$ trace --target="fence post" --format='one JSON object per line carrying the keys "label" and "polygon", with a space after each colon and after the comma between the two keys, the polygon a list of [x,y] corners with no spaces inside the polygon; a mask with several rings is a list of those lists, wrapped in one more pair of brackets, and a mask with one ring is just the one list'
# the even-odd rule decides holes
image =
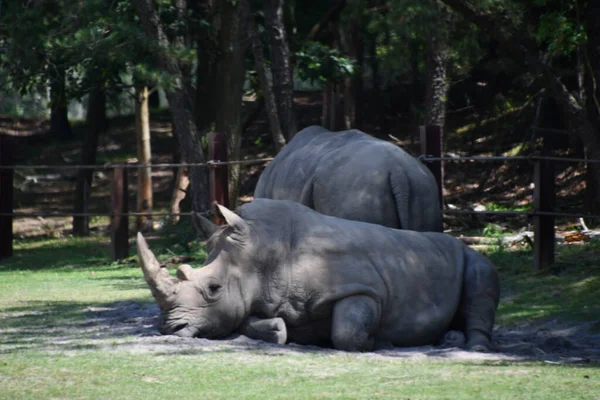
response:
{"label": "fence post", "polygon": [[[442,151],[442,128],[439,126],[431,125],[419,126],[420,138],[421,154],[436,157],[441,157]],[[434,161],[430,162],[425,162],[426,166],[429,168],[436,180],[438,188],[438,194],[440,202],[440,207],[443,207],[443,169],[441,161]]]}
{"label": "fence post", "polygon": [[123,259],[128,257],[129,244],[128,241],[129,232],[128,221],[128,215],[122,215],[128,213],[128,179],[126,167],[114,167],[111,195],[111,257],[113,261]]}
{"label": "fence post", "polygon": [[[14,169],[0,169],[0,259],[11,257],[13,253],[13,219],[12,215],[3,215],[13,213],[13,185]],[[13,165],[13,148],[12,137],[0,134],[0,166],[9,166]]]}
{"label": "fence post", "polygon": [[[547,215],[533,215],[534,231],[534,270],[542,270],[554,264],[555,256],[555,217]],[[556,195],[555,188],[554,166],[550,160],[540,160],[538,159],[534,161],[534,182],[533,205],[534,211],[549,212],[554,212]],[[542,155],[549,155],[545,151]]]}
{"label": "fence post", "polygon": [[[228,165],[210,165],[209,171],[210,205],[217,203],[229,208],[228,173]],[[225,133],[219,132],[210,132],[208,135],[208,144],[209,160],[225,162],[228,161],[227,148],[227,137]],[[213,214],[213,222],[217,224],[221,224],[225,223],[218,214]]]}

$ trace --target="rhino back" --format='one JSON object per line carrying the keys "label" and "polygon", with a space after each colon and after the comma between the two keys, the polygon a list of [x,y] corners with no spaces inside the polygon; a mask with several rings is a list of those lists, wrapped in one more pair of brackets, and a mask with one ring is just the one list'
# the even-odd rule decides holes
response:
{"label": "rhino back", "polygon": [[401,148],[356,130],[340,132],[331,132],[321,127],[313,126],[300,131],[262,173],[254,193],[255,198],[266,198],[295,201],[308,206],[324,214],[397,228],[425,231],[441,231],[442,219],[434,178],[425,166]]}
{"label": "rhino back", "polygon": [[[314,172],[318,165],[319,161],[328,150],[328,138],[332,132],[317,126],[311,126],[297,133],[294,137],[265,169],[260,177],[254,192],[254,198],[267,198],[279,200],[291,200],[306,204],[302,201],[305,188],[310,186]],[[311,200],[307,196],[307,201]]]}

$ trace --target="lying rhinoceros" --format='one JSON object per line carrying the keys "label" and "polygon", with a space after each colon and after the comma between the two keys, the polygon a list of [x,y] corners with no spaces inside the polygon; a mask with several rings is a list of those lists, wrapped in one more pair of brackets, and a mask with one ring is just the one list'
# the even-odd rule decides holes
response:
{"label": "lying rhinoceros", "polygon": [[254,198],[266,198],[299,202],[323,214],[397,228],[421,231],[442,231],[442,218],[440,204],[435,178],[423,164],[399,147],[356,130],[333,132],[319,126],[311,126],[297,133],[294,137],[265,169],[261,175],[254,192]]}
{"label": "lying rhinoceros", "polygon": [[161,333],[188,337],[223,338],[237,331],[251,337],[279,343],[290,341],[302,344],[331,345],[336,349],[366,351],[389,346],[411,346],[437,343],[450,329],[457,329],[466,335],[466,349],[488,350],[499,294],[496,271],[488,260],[456,239],[442,233],[424,233],[400,230],[323,215],[297,202],[257,199],[240,207],[240,216],[225,208],[218,206],[228,225],[219,227],[200,217],[199,223],[214,232],[209,242],[211,250],[204,267],[194,270],[188,265],[179,266],[176,278],[160,267],[141,234],[138,233],[138,253],[146,280],[161,310]]}

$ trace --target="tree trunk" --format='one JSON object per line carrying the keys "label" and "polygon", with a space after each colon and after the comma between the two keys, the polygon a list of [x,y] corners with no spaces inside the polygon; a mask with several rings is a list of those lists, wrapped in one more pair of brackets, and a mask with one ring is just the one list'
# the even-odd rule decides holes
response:
{"label": "tree trunk", "polygon": [[196,97],[195,101],[196,121],[198,131],[204,133],[214,128],[216,109],[216,103],[214,100],[217,93],[216,77],[217,71],[217,59],[214,55],[217,51],[213,38],[210,35],[207,28],[201,28],[198,34],[197,41],[197,57],[196,80]]}
{"label": "tree trunk", "polygon": [[267,32],[273,75],[273,87],[283,134],[288,142],[294,136],[297,131],[296,119],[293,104],[294,86],[290,52],[286,36],[286,32],[284,23],[283,8],[284,0],[266,0],[264,4],[265,18],[265,28]]}
{"label": "tree trunk", "polygon": [[344,113],[343,120],[345,129],[349,129],[357,127],[359,108],[359,100],[362,96],[362,75],[360,67],[361,66],[363,57],[362,8],[359,7],[360,12],[355,12],[350,18],[349,23],[340,25],[339,35],[341,44],[346,54],[356,61],[358,68],[352,76],[345,77],[343,86],[344,90],[344,94],[343,98],[344,104]]}
{"label": "tree trunk", "polygon": [[[221,26],[219,32],[219,40],[220,54],[217,78],[217,86],[222,89],[217,92],[216,132],[226,132],[228,140],[228,156],[230,160],[240,160],[242,98],[244,78],[243,55],[244,51],[241,41],[241,35],[246,34],[246,30],[242,29],[241,23],[243,19],[241,13],[243,9],[229,0],[221,0],[219,9]],[[231,208],[236,206],[239,192],[240,165],[229,165],[229,199]]]}
{"label": "tree trunk", "polygon": [[[80,164],[87,165],[92,165],[96,163],[96,159],[98,139],[99,134],[107,129],[106,107],[106,95],[103,89],[97,89],[89,93],[86,121],[86,132],[81,153]],[[91,169],[80,169],[78,172],[75,191],[74,208],[74,213],[88,213],[94,171]],[[77,236],[85,236],[89,235],[89,216],[73,216],[73,234]]]}
{"label": "tree trunk", "polygon": [[[160,22],[152,0],[132,0],[138,16],[148,36],[157,43],[157,47],[154,55],[160,68],[174,78],[175,84],[166,92],[175,133],[180,147],[183,160],[189,163],[205,163],[205,158],[203,153],[194,115],[193,91],[189,85],[190,79],[183,74],[183,70],[189,70],[189,68],[181,68],[176,59],[171,55],[170,44],[163,27]],[[202,212],[208,209],[208,180],[206,167],[190,167],[189,172],[191,184],[192,209],[197,212]]]}
{"label": "tree trunk", "polygon": [[57,72],[50,85],[50,102],[51,106],[50,121],[50,131],[53,136],[61,140],[65,140],[72,139],[74,136],[68,117],[68,102],[66,94],[66,74],[64,68],[60,66],[57,66]]}
{"label": "tree trunk", "polygon": [[272,84],[272,73],[265,61],[263,47],[259,37],[255,21],[251,11],[247,0],[243,0],[241,5],[247,8],[248,18],[248,30],[255,62],[255,66],[258,73],[264,98],[266,110],[276,150],[277,153],[285,146],[286,140],[281,128],[278,111]]}
{"label": "tree trunk", "polygon": [[[172,194],[170,205],[170,213],[176,214],[180,213],[181,209],[180,205],[181,201],[185,198],[186,194],[188,188],[190,183],[187,168],[180,167],[177,171],[174,188]],[[180,220],[180,216],[176,215],[172,217],[172,222],[176,223]]]}
{"label": "tree trunk", "polygon": [[[143,166],[151,166],[150,122],[149,109],[149,92],[147,86],[136,86],[135,111],[135,119],[137,150],[138,163]],[[137,213],[151,213],[153,205],[153,197],[151,172],[151,168],[139,168],[138,173],[137,202]],[[147,215],[143,216],[141,215],[136,218],[137,231],[148,231],[152,229],[152,215]]]}
{"label": "tree trunk", "polygon": [[[445,121],[446,103],[446,99],[448,88],[447,78],[448,50],[448,46],[447,29],[449,29],[449,13],[442,7],[437,6],[437,10],[438,20],[441,26],[433,30],[428,37],[426,48],[426,61],[425,65],[426,77],[425,116],[425,125],[434,125],[439,126],[443,129]],[[433,7],[437,5],[437,1],[433,3]]]}

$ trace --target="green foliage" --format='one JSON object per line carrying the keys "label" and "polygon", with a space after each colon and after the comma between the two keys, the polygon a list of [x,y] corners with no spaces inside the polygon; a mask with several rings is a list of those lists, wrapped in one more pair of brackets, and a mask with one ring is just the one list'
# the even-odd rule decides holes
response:
{"label": "green foliage", "polygon": [[485,206],[486,210],[493,211],[528,211],[533,209],[532,205],[530,204],[521,205],[517,206],[507,205],[496,203],[486,203]]}
{"label": "green foliage", "polygon": [[312,83],[317,82],[323,83],[328,82],[339,83],[346,77],[355,73],[355,61],[342,55],[340,51],[329,47],[317,42],[307,42],[301,50],[296,53],[297,72],[300,79],[308,81]]}
{"label": "green foliage", "polygon": [[[168,88],[174,84],[173,78],[158,69],[152,56],[158,44],[148,39],[138,21],[131,2],[126,0],[107,2],[103,0],[89,0],[78,2],[63,0],[53,0],[41,2],[8,2],[3,5],[0,15],[0,40],[4,51],[0,52],[0,87],[6,91],[17,91],[23,94],[46,93],[48,83],[60,78],[60,71],[66,71],[66,99],[80,98],[95,88],[104,88],[111,97],[129,89],[133,83]],[[158,1],[157,6],[160,17],[164,20],[168,35],[186,34],[189,23],[200,22],[194,13],[183,19],[178,17],[170,1]],[[191,64],[196,58],[196,50],[180,45],[169,46],[167,51],[183,63]]]}
{"label": "green foliage", "polygon": [[542,16],[536,33],[536,38],[538,42],[547,45],[549,53],[554,56],[559,55],[568,55],[572,53],[586,41],[586,36],[584,26],[569,18],[566,12],[558,11],[560,12],[550,12]]}
{"label": "green foliage", "polygon": [[482,231],[482,235],[488,237],[497,237],[502,235],[504,229],[499,225],[497,224],[489,223],[484,227]]}

